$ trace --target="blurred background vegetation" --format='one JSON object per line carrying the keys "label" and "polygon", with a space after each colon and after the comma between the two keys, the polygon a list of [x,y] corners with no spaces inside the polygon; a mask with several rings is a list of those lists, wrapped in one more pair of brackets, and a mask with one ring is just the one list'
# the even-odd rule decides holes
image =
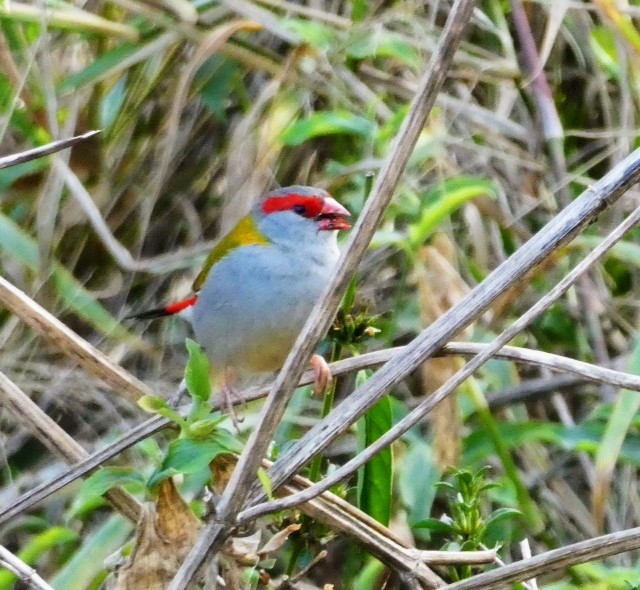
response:
{"label": "blurred background vegetation", "polygon": [[[357,216],[366,196],[367,174],[377,174],[452,5],[449,1],[283,0],[96,0],[20,2],[0,2],[0,156],[93,129],[103,132],[65,153],[0,171],[0,273],[163,396],[174,390],[185,371],[187,326],[178,319],[133,326],[123,316],[185,295],[210,245],[269,188],[297,183],[323,186]],[[637,146],[640,99],[640,1],[482,1],[477,6],[466,38],[360,272],[351,317],[366,313],[376,328],[341,350],[348,355],[405,343],[485,277],[567,203]],[[599,534],[640,525],[637,473],[640,462],[640,424],[638,395],[503,361],[491,361],[443,408],[393,446],[394,462],[380,468],[394,492],[366,498],[353,480],[342,493],[419,547],[434,549],[466,541],[425,523],[450,511],[447,492],[435,486],[451,465],[474,472],[489,464],[485,477],[499,485],[479,492],[485,518],[500,507],[520,510],[521,518],[498,519],[482,543],[501,543],[504,561],[521,558],[516,542],[527,536],[535,553]],[[527,331],[516,344],[635,373],[640,364],[637,345],[640,249],[637,229]],[[0,308],[0,368],[89,451],[103,447],[146,417],[144,413],[66,360],[8,312]],[[32,564],[57,588],[97,588],[105,576],[103,560],[125,542],[132,527],[109,512],[101,499],[78,485],[68,487],[0,530],[1,543]],[[486,343],[542,295],[638,201],[633,190],[518,291],[506,293],[461,339]],[[372,588],[386,577],[380,564],[326,530],[310,529],[304,549],[293,539],[280,550],[271,575],[309,560],[320,541],[329,551],[324,566],[308,574],[312,581],[350,588]],[[0,509],[65,468],[1,409]],[[640,583],[637,555],[625,554],[602,563],[577,567],[540,585],[546,589],[623,588]],[[461,366],[458,359],[430,361],[384,403],[381,429],[399,418]],[[275,444],[283,448],[320,417],[322,403],[303,389],[296,395]],[[145,441],[116,460],[148,477],[159,464],[165,437]],[[332,446],[325,459],[341,464],[367,437],[348,435]],[[348,394],[355,380],[340,381],[337,396]],[[0,589],[13,587],[15,579],[1,571]],[[242,429],[249,430],[257,413],[251,405]],[[520,51],[532,39],[538,55]],[[188,485],[182,492],[189,500],[199,497]]]}

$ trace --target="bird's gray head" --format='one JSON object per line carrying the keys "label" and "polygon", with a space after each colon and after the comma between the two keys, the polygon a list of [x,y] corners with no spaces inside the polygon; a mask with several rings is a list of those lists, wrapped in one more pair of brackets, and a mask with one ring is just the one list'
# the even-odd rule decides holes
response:
{"label": "bird's gray head", "polygon": [[301,244],[310,239],[335,240],[335,235],[338,230],[349,229],[350,225],[344,218],[350,215],[349,211],[332,198],[328,192],[323,189],[298,185],[276,189],[262,197],[255,207],[254,212],[260,230],[273,242],[290,242]]}

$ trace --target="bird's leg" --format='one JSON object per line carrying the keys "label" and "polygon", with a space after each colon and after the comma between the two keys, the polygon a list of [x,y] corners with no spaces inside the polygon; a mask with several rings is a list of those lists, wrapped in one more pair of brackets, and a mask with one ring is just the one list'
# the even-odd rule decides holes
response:
{"label": "bird's leg", "polygon": [[235,386],[236,379],[236,375],[232,367],[227,367],[222,371],[221,387],[221,391],[226,409],[236,430],[239,431],[239,425],[244,419],[244,417],[240,417],[236,414],[233,402],[235,400],[239,400],[241,397],[239,392]]}
{"label": "bird's leg", "polygon": [[333,378],[329,366],[324,358],[318,354],[314,354],[311,358],[310,363],[314,371],[315,376],[314,381],[314,394],[317,395],[324,393],[330,384]]}

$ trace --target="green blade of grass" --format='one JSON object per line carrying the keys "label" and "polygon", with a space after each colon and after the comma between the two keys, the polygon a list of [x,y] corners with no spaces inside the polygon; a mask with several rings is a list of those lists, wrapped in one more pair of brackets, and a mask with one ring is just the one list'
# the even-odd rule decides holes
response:
{"label": "green blade of grass", "polygon": [[123,38],[132,41],[137,41],[140,33],[134,28],[124,24],[111,21],[72,6],[65,8],[47,8],[44,12],[36,5],[30,5],[13,1],[0,3],[0,18],[21,22],[39,24],[45,19],[49,28],[69,30],[81,33],[89,33]]}
{"label": "green blade of grass", "polygon": [[[358,502],[360,509],[374,518],[383,525],[387,526],[389,522],[391,513],[391,497],[393,474],[393,460],[391,447],[387,447],[364,465],[358,472]],[[387,432],[392,426],[391,404],[387,395],[374,406],[368,411],[358,425],[358,439],[360,451],[369,446]]]}
{"label": "green blade of grass", "polygon": [[[73,531],[65,527],[56,526],[50,528],[36,536],[23,546],[17,555],[21,561],[28,565],[34,565],[41,555],[59,545],[70,542],[77,539],[77,534]],[[13,587],[18,578],[15,574],[5,569],[0,569],[0,590],[8,590]]]}
{"label": "green blade of grass", "polygon": [[97,588],[99,585],[93,585],[93,581],[100,575],[105,576],[104,560],[122,546],[125,542],[132,529],[132,525],[120,515],[114,515],[104,524],[85,539],[82,546],[71,559],[53,579],[50,583],[55,590],[84,590],[88,588]]}
{"label": "green blade of grass", "polygon": [[530,495],[528,490],[520,475],[516,464],[511,454],[508,446],[502,438],[497,424],[490,411],[485,397],[477,381],[473,378],[469,378],[461,387],[472,401],[482,426],[484,436],[489,438],[501,462],[506,475],[512,484],[518,500],[518,505],[532,533],[537,534],[544,530],[544,521],[541,511]]}
{"label": "green blade of grass", "polygon": [[495,194],[495,186],[493,182],[482,178],[466,177],[458,177],[447,180],[426,195],[424,200],[428,203],[423,209],[417,222],[411,225],[409,229],[409,240],[410,248],[415,251],[439,225],[443,219],[455,211],[468,201],[483,195],[490,195]]}
{"label": "green blade of grass", "polygon": [[[617,400],[596,454],[595,463],[595,482],[593,488],[592,498],[594,518],[597,524],[601,524],[603,520],[606,501],[608,497],[611,480],[615,466],[619,458],[624,441],[630,427],[634,420],[636,414],[640,408],[640,397],[637,392],[623,390]],[[640,338],[637,338],[629,363],[629,372],[633,374],[640,374]]]}

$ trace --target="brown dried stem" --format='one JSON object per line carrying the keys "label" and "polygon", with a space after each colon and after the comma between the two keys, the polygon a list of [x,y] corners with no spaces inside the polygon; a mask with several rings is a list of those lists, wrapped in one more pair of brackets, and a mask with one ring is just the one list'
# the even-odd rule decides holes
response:
{"label": "brown dried stem", "polygon": [[[0,371],[0,401],[27,430],[52,452],[69,463],[75,463],[88,458],[88,453],[67,433],[47,415],[16,385],[5,374]],[[112,506],[122,514],[134,522],[136,522],[141,512],[141,506],[137,500],[122,488],[113,488],[104,495]]]}
{"label": "brown dried stem", "polygon": [[108,357],[79,336],[49,312],[0,275],[0,303],[20,318],[52,345],[69,356],[90,373],[99,378],[128,400],[134,405],[142,395],[150,395],[154,394],[146,385],[120,366],[112,362]]}
{"label": "brown dried stem", "polygon": [[503,588],[508,584],[530,579],[535,576],[552,573],[571,566],[636,549],[640,546],[640,528],[635,528],[597,537],[543,553],[525,560],[516,562],[495,570],[477,575],[469,579],[445,586],[446,590],[490,590]]}

